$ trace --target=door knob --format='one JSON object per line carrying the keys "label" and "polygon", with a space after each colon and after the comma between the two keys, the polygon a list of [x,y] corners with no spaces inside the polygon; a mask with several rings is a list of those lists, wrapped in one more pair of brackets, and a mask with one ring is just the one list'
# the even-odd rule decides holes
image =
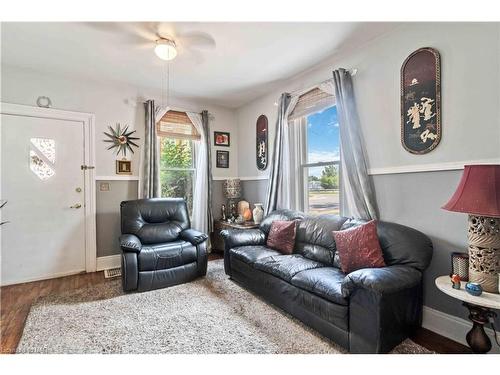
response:
{"label": "door knob", "polygon": [[75,209],[78,209],[82,207],[83,206],[79,203],[76,204],[69,207]]}

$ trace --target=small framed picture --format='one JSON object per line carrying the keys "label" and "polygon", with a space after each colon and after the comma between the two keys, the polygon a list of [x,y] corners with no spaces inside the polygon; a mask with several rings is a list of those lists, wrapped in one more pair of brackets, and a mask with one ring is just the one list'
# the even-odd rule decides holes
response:
{"label": "small framed picture", "polygon": [[214,131],[214,146],[222,146],[229,147],[230,145],[230,133],[228,132],[224,132]]}
{"label": "small framed picture", "polygon": [[123,174],[130,175],[132,174],[131,165],[131,161],[127,160],[116,160],[116,174]]}
{"label": "small framed picture", "polygon": [[229,151],[223,151],[217,150],[216,153],[216,167],[219,168],[229,168]]}

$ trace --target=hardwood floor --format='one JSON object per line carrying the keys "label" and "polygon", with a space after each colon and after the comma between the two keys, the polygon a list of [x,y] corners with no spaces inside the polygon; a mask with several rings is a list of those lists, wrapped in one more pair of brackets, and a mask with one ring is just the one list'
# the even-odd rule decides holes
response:
{"label": "hardwood floor", "polygon": [[[25,322],[32,304],[37,298],[66,291],[108,282],[114,279],[105,279],[103,272],[95,272],[97,273],[81,274],[54,279],[14,285],[0,288],[1,303],[0,304],[0,353],[15,353],[18,344],[22,334]],[[470,349],[458,343],[448,339],[422,327],[412,339],[417,343],[431,350],[441,353],[471,353]],[[210,254],[209,260],[213,260],[222,258],[221,254]]]}
{"label": "hardwood floor", "polygon": [[98,272],[94,273],[86,273],[53,279],[13,285],[0,288],[0,353],[15,353],[17,346],[22,334],[25,322],[32,304],[40,297],[46,296],[50,294],[55,294],[70,290],[73,290],[106,282],[114,279],[105,279],[103,272]]}

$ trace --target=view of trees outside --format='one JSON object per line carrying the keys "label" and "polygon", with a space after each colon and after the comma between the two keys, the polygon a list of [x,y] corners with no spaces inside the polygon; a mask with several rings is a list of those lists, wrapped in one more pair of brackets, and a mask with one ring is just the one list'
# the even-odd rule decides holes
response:
{"label": "view of trees outside", "polygon": [[160,140],[160,171],[161,193],[161,197],[169,197],[184,198],[187,202],[190,214],[192,214],[194,173],[192,143],[190,140],[176,139],[162,137]]}
{"label": "view of trees outside", "polygon": [[[338,161],[340,153],[339,144],[339,132],[336,107],[334,106],[317,113],[311,115],[307,117],[307,164],[331,162]],[[313,215],[326,214],[339,214],[339,175],[338,164],[330,164],[332,165],[313,166],[307,167],[305,171],[307,178],[308,213]]]}

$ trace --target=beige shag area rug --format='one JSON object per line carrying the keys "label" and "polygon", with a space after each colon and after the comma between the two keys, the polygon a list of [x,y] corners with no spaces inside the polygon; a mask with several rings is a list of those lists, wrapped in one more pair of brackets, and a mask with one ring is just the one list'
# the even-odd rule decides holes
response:
{"label": "beige shag area rug", "polygon": [[[273,307],[228,279],[224,273],[222,260],[209,262],[207,276],[190,283],[148,292],[124,294],[118,279],[96,286],[40,299],[31,309],[17,351],[19,353],[187,353],[191,354],[234,353],[345,353],[345,350],[311,330],[279,309]],[[394,349],[392,353],[431,353],[409,339]]]}

